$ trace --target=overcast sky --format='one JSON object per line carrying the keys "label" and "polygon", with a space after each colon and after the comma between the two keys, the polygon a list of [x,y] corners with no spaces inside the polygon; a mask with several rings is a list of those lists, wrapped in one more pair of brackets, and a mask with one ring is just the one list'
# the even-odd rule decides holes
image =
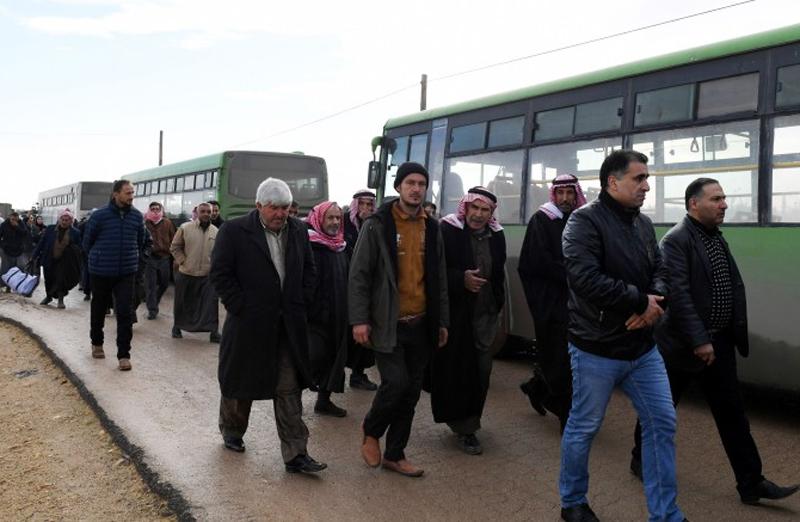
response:
{"label": "overcast sky", "polygon": [[[419,110],[419,75],[429,74],[428,107],[434,107],[800,22],[800,2],[793,0],[762,0],[561,52],[438,81],[443,76],[733,4],[738,0],[546,1],[436,1],[374,2],[204,0],[0,0],[0,156],[3,162],[0,200],[20,207],[33,205],[39,191],[82,180],[107,180],[157,165],[158,130],[165,131],[165,164],[230,149],[306,152],[327,159],[331,198],[346,204],[354,191],[365,185],[371,138],[380,134],[386,119]],[[405,87],[410,88],[375,103],[295,131],[274,135]]]}

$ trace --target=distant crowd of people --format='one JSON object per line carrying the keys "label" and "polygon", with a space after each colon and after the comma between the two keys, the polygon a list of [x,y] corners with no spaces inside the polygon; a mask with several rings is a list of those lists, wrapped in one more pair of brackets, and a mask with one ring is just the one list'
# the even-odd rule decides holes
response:
{"label": "distant crowd of people", "polygon": [[[46,294],[43,304],[62,297],[81,280],[82,258],[89,281],[80,284],[91,296],[91,356],[104,358],[104,322],[109,308],[115,311],[119,370],[130,370],[132,328],[137,304],[145,301],[150,321],[158,318],[160,301],[173,278],[175,283],[172,338],[182,338],[182,332],[208,332],[210,342],[219,343],[219,428],[225,448],[242,453],[253,400],[272,400],[286,472],[318,473],[328,466],[310,457],[301,397],[306,388],[316,393],[315,413],[343,418],[349,413],[331,399],[345,390],[345,368],[350,367],[349,387],[376,392],[361,425],[360,451],[366,464],[414,478],[425,472],[405,455],[421,390],[430,392],[433,419],[447,425],[461,451],[474,456],[485,451],[478,437],[490,384],[493,350],[506,297],[506,238],[497,218],[498,197],[482,185],[468,189],[453,212],[438,219],[436,206],[425,200],[430,176],[423,165],[407,162],[398,167],[393,185],[399,196],[377,206],[374,192],[359,190],[345,209],[331,201],[319,203],[301,221],[288,184],[272,177],[259,184],[253,211],[223,223],[218,202],[199,203],[191,220],[176,228],[155,201],[144,215],[132,206],[135,188],[129,181],[115,181],[109,205],[94,212],[79,233],[68,210],[61,212],[58,224],[40,230],[31,258],[44,267]],[[530,218],[519,258],[518,271],[535,325],[538,359],[532,378],[520,385],[536,412],[556,415],[562,432],[559,486],[564,521],[598,521],[588,503],[589,455],[614,388],[621,388],[638,414],[630,470],[642,481],[651,521],[685,521],[678,504],[675,459],[676,405],[689,382],[700,381],[733,471],[741,501],[748,504],[793,495],[799,486],[782,487],[766,479],[740,396],[735,354],[748,355],[745,289],[739,270],[720,229],[727,208],[723,187],[713,178],[697,178],[685,189],[686,216],[658,243],[651,220],[640,211],[649,190],[647,156],[632,150],[617,150],[607,156],[600,169],[601,196],[588,204],[577,177],[562,173],[552,181],[549,200]],[[24,262],[23,227],[7,221],[0,226],[3,268]],[[373,383],[364,371],[375,365],[381,382]],[[220,334],[218,301],[228,311]]]}

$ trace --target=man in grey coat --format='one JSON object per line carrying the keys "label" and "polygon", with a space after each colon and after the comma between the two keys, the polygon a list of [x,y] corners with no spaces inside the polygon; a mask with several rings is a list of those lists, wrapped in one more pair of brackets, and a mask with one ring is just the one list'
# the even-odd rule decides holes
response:
{"label": "man in grey coat", "polygon": [[406,476],[419,477],[424,471],[406,460],[404,450],[408,442],[415,409],[422,387],[424,373],[433,350],[447,343],[449,312],[444,248],[437,221],[428,218],[422,207],[428,183],[428,172],[421,164],[407,162],[399,167],[394,185],[400,197],[385,204],[365,221],[352,257],[349,281],[349,318],[355,341],[374,350],[376,363],[381,377],[381,384],[363,423],[362,457],[370,467],[377,467],[381,462],[380,438],[386,433],[386,446],[383,456],[383,467]]}

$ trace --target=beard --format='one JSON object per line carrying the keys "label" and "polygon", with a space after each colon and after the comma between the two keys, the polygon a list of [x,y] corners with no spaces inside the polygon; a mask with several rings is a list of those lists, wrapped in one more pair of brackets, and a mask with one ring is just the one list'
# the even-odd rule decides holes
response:
{"label": "beard", "polygon": [[199,223],[200,227],[204,230],[208,229],[211,224],[210,218],[209,220],[203,221],[205,220],[200,220]]}

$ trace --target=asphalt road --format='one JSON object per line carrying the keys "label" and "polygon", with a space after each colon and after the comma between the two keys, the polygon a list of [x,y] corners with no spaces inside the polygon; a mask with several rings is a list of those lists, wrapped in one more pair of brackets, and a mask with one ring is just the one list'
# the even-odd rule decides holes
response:
{"label": "asphalt road", "polygon": [[[420,400],[407,456],[427,471],[422,479],[411,479],[366,466],[359,456],[360,424],[373,393],[350,389],[333,399],[350,412],[346,418],[319,417],[313,413],[314,393],[304,393],[305,417],[311,433],[310,454],[330,467],[318,476],[285,474],[270,402],[256,402],[245,439],[247,451],[241,455],[223,449],[217,426],[219,390],[216,378],[218,346],[209,343],[207,334],[184,334],[184,340],[171,340],[171,288],[163,299],[161,316],[152,321],[144,319],[144,306],[140,307],[140,322],[134,326],[131,373],[116,369],[113,319],[106,320],[106,360],[91,359],[88,334],[89,308],[77,291],[68,297],[65,311],[38,305],[43,287],[30,299],[0,294],[0,316],[25,324],[66,364],[128,441],[142,450],[134,455],[153,475],[148,477],[157,487],[172,486],[188,505],[188,514],[200,520],[558,520],[559,430],[554,416],[540,417],[532,411],[517,385],[529,375],[526,363],[519,361],[496,361],[480,437],[485,449],[483,456],[463,455],[445,426],[433,423],[427,395]],[[679,502],[689,520],[785,521],[800,519],[800,494],[784,501],[755,507],[740,504],[729,467],[711,417],[702,401],[688,400],[679,408],[678,447]],[[610,404],[606,420],[595,441],[591,459],[590,503],[601,519],[612,521],[646,520],[647,514],[640,483],[627,471],[635,415],[624,396],[617,393]],[[782,484],[800,482],[800,418],[796,406],[758,404],[749,410],[753,433],[761,451],[766,477]]]}

